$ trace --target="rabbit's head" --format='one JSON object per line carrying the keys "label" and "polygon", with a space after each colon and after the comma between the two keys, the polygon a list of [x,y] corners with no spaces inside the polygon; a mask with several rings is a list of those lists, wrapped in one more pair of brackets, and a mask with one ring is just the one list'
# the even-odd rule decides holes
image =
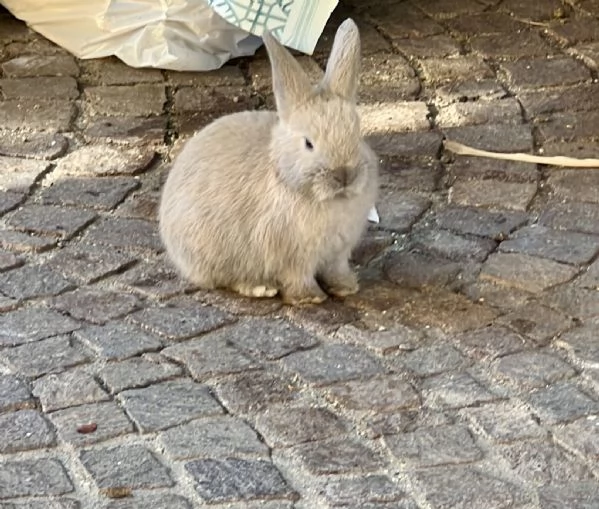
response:
{"label": "rabbit's head", "polygon": [[318,85],[313,85],[297,60],[269,33],[263,34],[272,67],[273,85],[279,121],[274,130],[270,149],[281,179],[287,185],[320,201],[358,194],[364,189],[368,177],[364,167],[359,117],[356,108],[357,93],[360,65],[360,40],[358,28],[352,19],[347,19],[338,28],[323,78]]}

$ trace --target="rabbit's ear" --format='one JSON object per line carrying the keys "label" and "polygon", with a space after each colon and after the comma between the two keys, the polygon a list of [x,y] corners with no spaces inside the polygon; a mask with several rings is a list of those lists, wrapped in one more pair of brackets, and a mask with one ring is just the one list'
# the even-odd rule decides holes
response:
{"label": "rabbit's ear", "polygon": [[322,86],[334,93],[350,101],[356,102],[360,68],[360,37],[358,27],[352,19],[348,17],[339,27],[336,33],[330,56],[327,63],[325,75],[323,79]]}
{"label": "rabbit's ear", "polygon": [[306,101],[312,90],[312,85],[308,76],[299,63],[282,44],[279,43],[270,32],[264,31],[263,38],[270,59],[272,70],[273,87],[278,113],[284,121],[294,108]]}

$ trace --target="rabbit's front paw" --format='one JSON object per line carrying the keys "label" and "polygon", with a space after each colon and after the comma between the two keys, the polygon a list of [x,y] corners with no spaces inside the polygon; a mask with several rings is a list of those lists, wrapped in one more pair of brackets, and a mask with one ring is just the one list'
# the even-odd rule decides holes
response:
{"label": "rabbit's front paw", "polygon": [[250,297],[261,298],[272,298],[278,293],[278,289],[267,285],[260,285],[238,284],[233,287],[233,290],[244,296]]}
{"label": "rabbit's front paw", "polygon": [[312,285],[301,288],[287,288],[282,291],[282,298],[284,303],[292,305],[313,304],[318,304],[327,299],[327,294],[320,288],[316,282]]}
{"label": "rabbit's front paw", "polygon": [[359,289],[359,285],[357,277],[352,271],[341,274],[329,275],[323,274],[322,279],[324,287],[329,294],[339,297],[345,297],[357,293]]}

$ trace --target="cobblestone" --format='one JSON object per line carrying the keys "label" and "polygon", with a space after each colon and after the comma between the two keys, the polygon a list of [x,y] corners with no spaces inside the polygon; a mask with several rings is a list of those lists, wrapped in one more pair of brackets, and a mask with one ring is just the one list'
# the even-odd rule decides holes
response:
{"label": "cobblestone", "polygon": [[[113,402],[102,402],[82,405],[63,409],[51,413],[50,418],[56,429],[61,440],[75,446],[88,445],[133,432],[133,425],[121,408]],[[91,433],[80,433],[77,428],[87,424],[94,424],[98,427]]]}
{"label": "cobblestone", "polygon": [[457,155],[443,149],[443,137],[489,151],[596,157],[599,119],[597,0],[564,1],[485,0],[343,1],[335,8],[311,57],[294,52],[312,79],[321,77],[339,24],[350,16],[359,26],[362,49],[359,106],[365,137],[377,154],[380,163],[379,224],[371,224],[351,258],[362,287],[357,294],[315,306],[285,307],[279,299],[247,299],[226,291],[202,291],[178,276],[158,237],[158,204],[170,164],[192,132],[227,112],[275,107],[266,50],[207,73],[131,68],[116,57],[79,60],[0,8],[0,375],[0,507],[8,509],[158,508],[303,509],[322,506],[370,509],[592,509],[597,505],[599,359],[595,339],[599,313],[599,198],[599,172]]}
{"label": "cobblestone", "polygon": [[295,493],[287,483],[275,466],[271,462],[260,460],[248,460],[232,458],[225,459],[208,459],[189,462],[186,466],[187,470],[197,483],[196,489],[202,498],[210,503],[252,499],[295,498]]}
{"label": "cobblestone", "polygon": [[35,449],[39,449],[52,447],[55,443],[55,438],[54,433],[48,422],[38,411],[26,409],[0,415],[0,453],[4,454]]}
{"label": "cobblestone", "polygon": [[172,486],[174,482],[168,469],[162,465],[153,453],[145,447],[140,445],[128,445],[101,449],[92,449],[81,451],[80,458],[82,463],[100,489],[117,488],[155,488]]}
{"label": "cobblestone", "polygon": [[240,457],[268,457],[269,451],[267,446],[259,440],[255,431],[242,420],[227,416],[212,418],[200,419],[166,431],[161,436],[161,442],[164,446],[166,453],[171,457],[178,460],[197,458]]}
{"label": "cobblestone", "polygon": [[97,401],[107,400],[108,396],[94,379],[93,377],[83,370],[73,370],[63,373],[46,375],[36,380],[33,384],[33,395],[39,399],[42,405],[42,409],[46,412]]}
{"label": "cobblestone", "polygon": [[146,388],[123,391],[120,396],[122,402],[127,412],[142,432],[151,432],[187,422],[197,417],[223,414],[222,408],[210,394],[206,387],[187,380],[174,380],[156,384]]}
{"label": "cobblestone", "polygon": [[36,495],[60,495],[72,492],[74,488],[62,463],[56,459],[43,457],[31,460],[11,461],[3,462],[0,466],[0,472],[4,480],[0,488],[0,499]]}

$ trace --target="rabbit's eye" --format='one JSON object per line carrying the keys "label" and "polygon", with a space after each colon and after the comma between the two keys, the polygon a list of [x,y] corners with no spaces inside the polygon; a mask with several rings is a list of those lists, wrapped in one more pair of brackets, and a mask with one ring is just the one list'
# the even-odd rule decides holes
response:
{"label": "rabbit's eye", "polygon": [[309,150],[313,150],[314,147],[313,146],[312,142],[307,138],[305,138],[305,147]]}

